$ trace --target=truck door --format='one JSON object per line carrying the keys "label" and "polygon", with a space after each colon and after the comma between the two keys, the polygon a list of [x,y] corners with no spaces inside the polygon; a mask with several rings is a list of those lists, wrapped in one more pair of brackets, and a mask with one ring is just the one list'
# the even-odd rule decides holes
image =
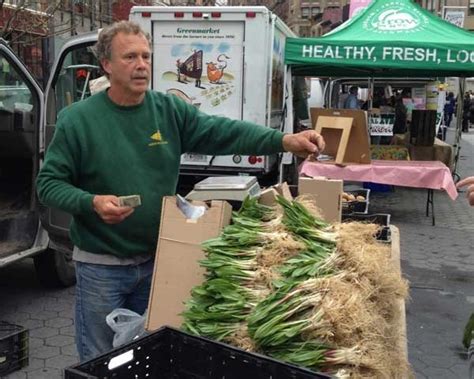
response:
{"label": "truck door", "polygon": [[42,249],[35,242],[39,219],[36,209],[36,200],[34,182],[39,166],[39,133],[44,106],[42,89],[31,74],[17,57],[4,40],[0,39],[0,267],[13,262],[15,256],[20,253],[27,257]]}
{"label": "truck door", "polygon": [[[46,89],[46,120],[44,130],[42,149],[46,151],[54,133],[58,113],[67,106],[75,102],[80,101],[90,96],[90,82],[100,76],[100,67],[92,48],[97,40],[97,33],[91,33],[73,39],[63,46],[51,71],[51,76]],[[71,219],[70,215],[57,209],[44,208],[41,217],[42,224],[48,232],[55,248],[61,250],[70,250],[70,244],[68,236],[68,231]]]}

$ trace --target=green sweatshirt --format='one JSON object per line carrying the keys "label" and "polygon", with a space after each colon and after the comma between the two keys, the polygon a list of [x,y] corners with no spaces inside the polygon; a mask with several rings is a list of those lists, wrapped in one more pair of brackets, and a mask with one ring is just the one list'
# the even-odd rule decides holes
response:
{"label": "green sweatshirt", "polygon": [[[181,154],[187,152],[212,155],[240,154],[245,155],[266,155],[283,151],[281,132],[253,124],[204,114],[175,96],[148,91],[143,102],[136,106],[119,106],[112,102],[105,91],[72,105],[59,114],[54,136],[37,179],[37,188],[40,201],[47,206],[64,210],[74,217],[69,231],[72,242],[81,249],[93,253],[127,257],[139,254],[153,254],[156,249],[163,196],[175,194]],[[110,225],[103,222],[93,209],[92,201],[95,194],[122,196],[136,194],[141,195],[142,205],[136,208],[134,213],[119,224]]]}

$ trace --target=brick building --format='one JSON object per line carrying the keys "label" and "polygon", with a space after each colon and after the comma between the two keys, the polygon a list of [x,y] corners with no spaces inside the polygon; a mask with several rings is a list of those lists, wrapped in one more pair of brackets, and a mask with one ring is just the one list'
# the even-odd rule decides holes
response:
{"label": "brick building", "polygon": [[[228,5],[263,5],[271,9],[299,36],[320,36],[333,29],[339,25],[348,18],[349,12],[350,0],[266,0],[262,1],[250,0],[229,0]],[[442,17],[444,7],[464,7],[466,15],[464,22],[464,27],[469,30],[474,30],[474,0],[414,0],[420,5],[430,11],[437,14]]]}
{"label": "brick building", "polygon": [[149,5],[166,4],[162,1],[142,0],[59,0],[53,1],[49,0],[6,0],[0,7],[0,37],[6,39],[17,54],[26,64],[36,77],[40,83],[45,84],[51,66],[57,51],[71,36],[98,29],[117,20],[127,19],[131,7],[135,5]]}

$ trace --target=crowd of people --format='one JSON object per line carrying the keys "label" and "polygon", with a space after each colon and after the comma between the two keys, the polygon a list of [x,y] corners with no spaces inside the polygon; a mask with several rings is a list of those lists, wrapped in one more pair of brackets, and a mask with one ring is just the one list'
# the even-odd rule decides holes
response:
{"label": "crowd of people", "polygon": [[[379,109],[382,114],[394,114],[394,134],[402,134],[406,132],[411,118],[411,112],[413,108],[409,105],[412,104],[411,97],[411,92],[407,90],[395,91],[392,95],[387,97],[383,89],[377,88],[374,92],[372,98],[372,109]],[[343,108],[348,109],[356,109],[369,110],[369,99],[362,101],[358,98],[358,93],[359,89],[356,85],[349,88],[349,95],[344,99]],[[386,144],[383,142],[390,143],[391,139],[389,138],[385,138],[379,139],[377,143]]]}
{"label": "crowd of people", "polygon": [[[383,90],[375,90],[372,99],[372,108],[378,108],[384,113],[393,113],[395,117],[394,122],[394,134],[402,134],[406,132],[410,122],[411,111],[413,110],[413,103],[411,100],[411,94],[409,90],[395,91],[391,97],[386,97]],[[470,127],[474,127],[474,92],[470,90],[464,93],[462,101],[462,132],[468,132]],[[343,103],[343,108],[348,109],[357,109],[368,110],[369,106],[369,100],[363,101],[358,98],[359,87],[353,86],[349,88],[348,94]],[[447,92],[446,99],[443,111],[443,125],[447,128],[451,127],[452,121],[456,113],[457,103],[457,99],[453,92]]]}

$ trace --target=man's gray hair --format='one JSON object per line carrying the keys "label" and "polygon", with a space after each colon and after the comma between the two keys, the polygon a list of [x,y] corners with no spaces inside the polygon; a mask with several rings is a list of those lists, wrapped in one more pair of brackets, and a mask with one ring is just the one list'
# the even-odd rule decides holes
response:
{"label": "man's gray hair", "polygon": [[151,39],[149,34],[143,31],[143,30],[137,23],[130,21],[120,21],[110,25],[105,28],[99,33],[99,37],[97,42],[95,46],[97,57],[100,63],[104,59],[111,59],[111,47],[113,38],[119,33],[130,34],[141,34],[146,37],[147,41],[151,46]]}

